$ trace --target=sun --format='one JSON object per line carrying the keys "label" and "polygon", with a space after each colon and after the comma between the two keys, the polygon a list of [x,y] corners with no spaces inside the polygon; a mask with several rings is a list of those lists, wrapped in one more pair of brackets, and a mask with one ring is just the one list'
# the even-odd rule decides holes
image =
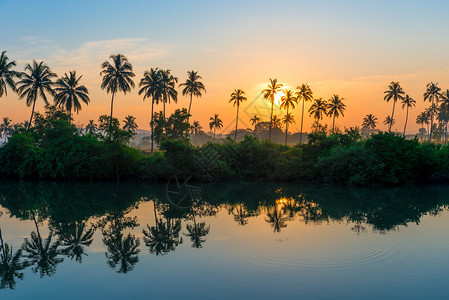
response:
{"label": "sun", "polygon": [[285,95],[283,91],[277,91],[279,92],[275,93],[274,98],[274,102],[276,105],[280,105],[281,104],[281,100],[284,95]]}

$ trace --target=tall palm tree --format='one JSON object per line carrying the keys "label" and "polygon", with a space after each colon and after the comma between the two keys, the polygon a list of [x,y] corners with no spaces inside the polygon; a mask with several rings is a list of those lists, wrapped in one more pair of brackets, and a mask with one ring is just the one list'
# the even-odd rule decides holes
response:
{"label": "tall palm tree", "polygon": [[449,111],[447,107],[448,106],[445,106],[441,105],[438,112],[437,119],[440,124],[441,127],[444,127],[444,143],[446,143],[447,139],[447,126],[449,119]]}
{"label": "tall palm tree", "polygon": [[313,93],[308,84],[307,83],[306,84],[302,84],[302,85],[297,87],[297,91],[296,93],[297,97],[297,101],[300,102],[302,101],[302,109],[301,118],[300,137],[300,143],[302,142],[303,124],[303,118],[305,106],[305,102],[309,102],[308,101],[312,102],[313,100]]}
{"label": "tall palm tree", "polygon": [[261,119],[256,115],[254,115],[250,120],[251,124],[255,127],[260,121]]}
{"label": "tall palm tree", "polygon": [[387,116],[383,123],[384,125],[388,125],[390,129],[395,123],[395,120],[392,118],[390,117],[392,116]]}
{"label": "tall palm tree", "polygon": [[194,142],[196,146],[196,138],[198,134],[202,133],[202,130],[203,128],[198,121],[194,121],[192,126],[192,130],[194,134]]}
{"label": "tall palm tree", "polygon": [[102,69],[101,73],[99,74],[103,76],[101,87],[102,89],[106,89],[107,93],[112,93],[111,105],[110,122],[110,128],[112,125],[113,107],[114,97],[116,93],[122,91],[126,95],[127,92],[131,92],[131,90],[136,85],[132,79],[135,75],[133,72],[133,68],[131,64],[126,57],[122,54],[117,54],[115,55],[110,55],[110,59],[113,62],[106,61],[101,65]]}
{"label": "tall palm tree", "polygon": [[159,70],[160,82],[160,89],[162,98],[163,106],[163,111],[164,121],[166,117],[165,108],[166,103],[170,103],[170,100],[173,100],[176,104],[177,102],[177,95],[178,93],[175,88],[175,84],[178,82],[178,78],[172,75],[170,70]]}
{"label": "tall palm tree", "polygon": [[84,102],[85,104],[89,104],[90,100],[88,93],[88,89],[84,85],[80,85],[79,82],[82,77],[82,75],[77,78],[76,71],[70,71],[68,76],[66,72],[63,77],[56,82],[56,86],[54,90],[56,94],[55,97],[55,104],[61,107],[64,107],[71,117],[72,113],[72,108],[77,114],[81,109],[81,102]]}
{"label": "tall palm tree", "polygon": [[263,96],[265,100],[269,101],[271,104],[270,124],[269,131],[269,139],[271,142],[271,137],[273,113],[275,95],[282,90],[283,84],[279,83],[278,83],[277,79],[270,79],[270,83],[269,83],[267,88],[262,91]]}
{"label": "tall palm tree", "polygon": [[[441,102],[440,106],[440,110],[445,112],[445,116],[448,116],[449,114],[449,89],[445,89],[447,90],[442,93],[441,92],[441,97],[440,102]],[[448,121],[446,121],[445,124],[446,124],[445,135],[445,141],[446,143],[447,135],[447,129]]]}
{"label": "tall palm tree", "polygon": [[[403,91],[401,86],[400,86],[399,82],[396,82],[392,81],[388,87],[388,90],[383,93],[385,93],[384,100],[388,102],[392,99],[393,99],[393,107],[392,114],[390,120],[394,120],[394,115],[395,105],[398,99],[399,100],[403,100],[405,92]],[[388,131],[391,131],[391,126],[395,123],[393,122],[394,123],[389,123],[389,127]]]}
{"label": "tall palm tree", "polygon": [[244,91],[240,89],[236,89],[232,94],[231,92],[231,97],[229,101],[229,103],[233,103],[233,106],[236,106],[237,108],[236,126],[235,133],[235,141],[237,137],[238,119],[239,107],[241,103],[247,100],[246,96],[245,98],[245,93]]}
{"label": "tall palm tree", "polygon": [[32,105],[32,111],[29,123],[27,129],[28,130],[32,123],[37,97],[40,96],[44,100],[45,104],[49,104],[46,93],[54,95],[52,78],[57,76],[55,73],[51,72],[50,68],[42,61],[38,63],[34,59],[32,65],[27,64],[25,68],[25,72],[21,73],[21,80],[17,83],[17,87],[19,94],[19,98],[22,99],[26,97],[26,103],[28,107]]}
{"label": "tall palm tree", "polygon": [[87,133],[94,134],[98,129],[97,125],[94,122],[94,120],[89,120],[89,123],[87,124],[85,129]]}
{"label": "tall palm tree", "polygon": [[137,123],[135,122],[136,118],[134,116],[128,115],[128,117],[127,115],[123,121],[124,122],[123,129],[124,130],[130,131],[133,132],[134,134],[138,127]]}
{"label": "tall palm tree", "polygon": [[206,89],[201,81],[202,77],[198,75],[198,71],[187,71],[188,77],[185,82],[180,84],[179,86],[184,88],[182,91],[183,96],[188,95],[190,95],[190,100],[188,112],[190,118],[190,114],[193,96],[197,97],[201,97],[202,96],[202,92],[206,93]]}
{"label": "tall palm tree", "polygon": [[13,91],[16,91],[16,84],[14,80],[14,78],[16,78],[20,77],[20,73],[12,69],[16,66],[16,62],[14,61],[9,62],[9,59],[7,55],[6,56],[6,51],[2,51],[1,55],[0,56],[0,97],[2,97],[4,93],[6,97],[7,95],[7,89],[8,85]]}
{"label": "tall palm tree", "polygon": [[294,95],[294,93],[290,90],[284,90],[284,94],[281,98],[281,103],[280,107],[283,109],[286,109],[286,116],[282,119],[285,121],[286,129],[286,135],[285,144],[287,144],[288,129],[288,125],[294,122],[294,120],[293,116],[289,112],[289,108],[290,108],[294,109],[296,104],[297,104],[297,99]]}
{"label": "tall palm tree", "polygon": [[422,132],[421,136],[421,140],[423,140],[424,125],[427,124],[429,124],[429,117],[426,111],[424,111],[418,115],[416,119],[416,123],[419,125],[421,125]]}
{"label": "tall palm tree", "polygon": [[280,129],[281,127],[282,122],[280,118],[276,115],[273,115],[272,121],[273,125],[273,129],[274,128]]}
{"label": "tall palm tree", "polygon": [[154,131],[154,123],[153,119],[154,115],[154,104],[158,104],[162,97],[161,84],[161,79],[160,74],[158,68],[151,68],[150,71],[144,71],[144,75],[139,84],[140,89],[138,93],[144,95],[143,100],[147,98],[152,98],[151,111],[151,119],[150,123],[151,129],[151,152],[153,152],[153,148],[154,138],[153,139]]}
{"label": "tall palm tree", "polygon": [[318,129],[319,121],[319,120],[323,119],[323,116],[327,114],[327,108],[328,106],[326,101],[321,98],[317,98],[319,99],[314,99],[314,101],[312,105],[309,109],[308,111],[310,116],[314,115],[313,116],[313,118],[316,120],[317,126]]}
{"label": "tall palm tree", "polygon": [[217,127],[219,129],[221,129],[223,127],[223,123],[221,119],[220,119],[218,114],[214,114],[214,115],[215,116],[210,118],[211,123],[210,121],[209,126],[211,131],[213,129],[214,136],[213,136],[215,140],[215,135]]}
{"label": "tall palm tree", "polygon": [[370,114],[369,114],[363,119],[362,128],[367,129],[368,129],[368,136],[370,135],[370,131],[371,129],[375,129],[378,122],[378,120],[374,115]]}
{"label": "tall palm tree", "polygon": [[404,99],[402,101],[402,106],[403,110],[406,106],[406,118],[404,128],[403,136],[405,136],[405,134],[408,118],[408,114],[409,108],[410,108],[416,105],[416,101],[408,95],[406,95]]}
{"label": "tall palm tree", "polygon": [[[438,87],[438,83],[434,83],[432,82],[427,84],[426,92],[424,94],[424,101],[428,101],[431,102],[431,108],[436,106],[441,96],[441,89],[442,88]],[[435,110],[436,109],[432,108],[430,111],[430,133],[429,140],[433,139],[432,138],[432,135],[433,121]]]}
{"label": "tall palm tree", "polygon": [[344,117],[344,112],[346,108],[346,105],[342,102],[345,98],[341,98],[337,95],[333,95],[329,100],[327,106],[328,112],[327,110],[327,115],[332,117],[333,118],[332,127],[332,132],[334,132],[335,118],[340,116]]}
{"label": "tall palm tree", "polygon": [[293,113],[287,113],[282,119],[282,123],[285,124],[286,128],[285,143],[285,145],[287,145],[288,131],[289,124],[291,124],[295,123],[295,120],[293,115],[291,114]]}

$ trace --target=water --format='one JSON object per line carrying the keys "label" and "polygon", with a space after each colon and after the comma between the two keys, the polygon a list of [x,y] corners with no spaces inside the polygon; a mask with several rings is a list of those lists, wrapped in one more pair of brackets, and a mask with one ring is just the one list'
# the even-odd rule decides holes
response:
{"label": "water", "polygon": [[3,243],[13,250],[0,253],[1,299],[146,299],[150,298],[219,299],[343,299],[399,299],[421,299],[426,298],[447,299],[449,292],[447,281],[449,274],[449,187],[437,186],[355,189],[310,184],[224,183],[201,185],[177,184],[173,181],[167,184],[123,183],[0,183],[0,224]]}

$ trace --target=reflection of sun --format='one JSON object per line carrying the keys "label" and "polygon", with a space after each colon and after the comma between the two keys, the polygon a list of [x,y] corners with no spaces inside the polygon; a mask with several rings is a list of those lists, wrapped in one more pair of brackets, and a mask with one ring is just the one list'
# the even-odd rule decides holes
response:
{"label": "reflection of sun", "polygon": [[277,91],[279,92],[275,93],[274,98],[274,102],[276,105],[280,105],[281,103],[281,98],[285,95],[283,91]]}

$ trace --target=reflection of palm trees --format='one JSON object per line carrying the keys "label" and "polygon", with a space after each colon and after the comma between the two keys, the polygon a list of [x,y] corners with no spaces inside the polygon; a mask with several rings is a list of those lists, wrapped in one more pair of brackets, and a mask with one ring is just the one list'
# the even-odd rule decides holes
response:
{"label": "reflection of palm trees", "polygon": [[249,212],[244,208],[242,204],[239,204],[238,207],[234,207],[228,212],[234,216],[234,221],[235,221],[240,225],[242,226],[248,224],[248,218],[254,216],[254,214]]}
{"label": "reflection of palm trees", "polygon": [[205,222],[196,223],[195,215],[193,215],[193,224],[188,224],[187,223],[186,228],[188,232],[186,236],[190,237],[192,243],[192,247],[197,248],[202,248],[202,243],[203,243],[207,240],[204,237],[208,234],[210,230],[210,226],[206,226]]}
{"label": "reflection of palm trees", "polygon": [[286,199],[286,200],[283,204],[282,210],[287,216],[288,220],[293,220],[297,213],[301,208],[301,206],[294,198],[290,197]]}
{"label": "reflection of palm trees", "polygon": [[176,221],[169,219],[165,222],[161,219],[157,218],[156,204],[157,203],[153,202],[154,206],[155,222],[156,225],[151,227],[147,224],[148,231],[144,229],[143,231],[145,244],[149,249],[150,253],[158,255],[162,255],[166,254],[171,251],[174,251],[177,246],[182,243],[182,238],[179,237],[179,233],[181,229],[181,221],[176,219]]}
{"label": "reflection of palm trees", "polygon": [[273,206],[273,211],[268,211],[266,221],[268,223],[273,227],[275,233],[276,232],[280,232],[283,227],[284,229],[287,225],[286,222],[287,218],[282,211],[278,210],[277,204]]}
{"label": "reflection of palm trees", "polygon": [[31,232],[31,239],[25,238],[22,247],[24,251],[23,257],[25,257],[27,264],[34,266],[32,269],[35,274],[39,271],[41,277],[44,277],[45,275],[52,276],[56,271],[56,266],[63,261],[63,258],[58,257],[62,252],[57,248],[60,246],[59,242],[52,243],[53,231],[50,231],[48,237],[44,240],[42,239],[36,219],[34,221],[36,228],[36,232]]}
{"label": "reflection of palm trees", "polygon": [[61,246],[65,246],[66,248],[62,250],[62,253],[66,255],[71,259],[75,258],[76,261],[80,263],[82,262],[82,256],[87,255],[85,252],[85,247],[89,247],[93,241],[93,235],[95,230],[92,226],[87,228],[85,222],[81,223],[68,224],[68,228],[65,228],[59,232],[59,239]]}
{"label": "reflection of palm trees", "polygon": [[0,289],[5,289],[7,288],[14,289],[16,284],[16,278],[22,280],[24,275],[21,271],[27,266],[26,263],[21,262],[20,260],[22,253],[22,249],[17,250],[13,255],[13,248],[8,244],[3,242],[2,233],[0,228],[0,279],[1,277],[0,285]]}
{"label": "reflection of palm trees", "polygon": [[110,267],[114,269],[119,265],[119,269],[116,273],[126,273],[132,270],[135,264],[139,261],[138,257],[140,241],[133,235],[129,234],[124,238],[121,232],[116,235],[114,235],[104,238],[104,242],[107,247],[108,252],[106,253],[107,261]]}

